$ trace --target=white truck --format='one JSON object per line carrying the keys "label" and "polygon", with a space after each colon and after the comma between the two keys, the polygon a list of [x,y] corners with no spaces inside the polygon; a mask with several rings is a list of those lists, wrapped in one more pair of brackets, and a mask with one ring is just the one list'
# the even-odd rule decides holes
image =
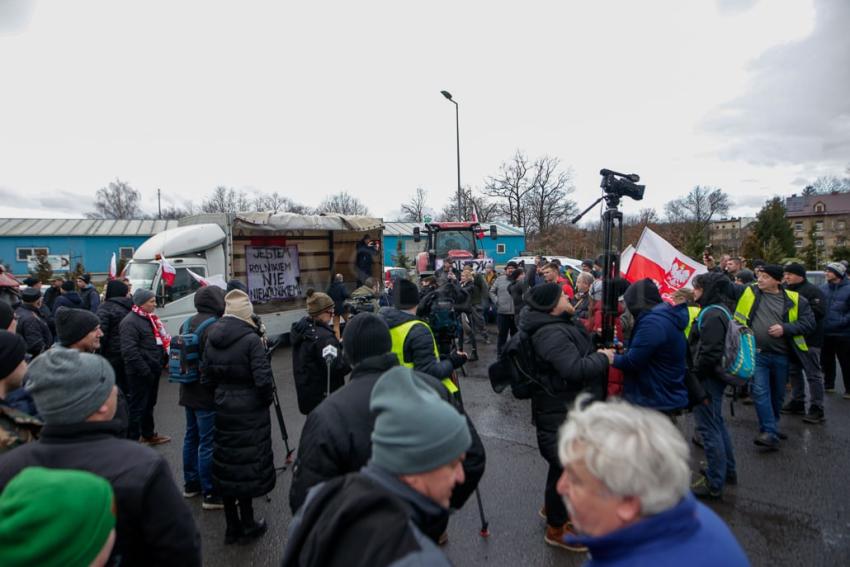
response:
{"label": "white truck", "polygon": [[[357,245],[367,234],[373,240],[381,240],[383,227],[381,219],[360,216],[330,215],[301,215],[289,213],[241,213],[237,214],[200,214],[180,219],[177,228],[158,233],[143,243],[135,252],[124,273],[135,289],[143,288],[155,291],[158,305],[157,313],[171,335],[176,335],[183,321],[195,313],[194,293],[201,285],[188,271],[206,279],[223,280],[238,279],[246,284],[256,313],[261,316],[269,335],[288,334],[291,324],[305,315],[305,296],[309,288],[325,292],[334,274],[340,273],[352,289],[358,277],[356,265]],[[176,271],[172,285],[165,285],[160,258],[164,258]],[[382,254],[375,254],[371,276],[379,279],[383,273]]]}

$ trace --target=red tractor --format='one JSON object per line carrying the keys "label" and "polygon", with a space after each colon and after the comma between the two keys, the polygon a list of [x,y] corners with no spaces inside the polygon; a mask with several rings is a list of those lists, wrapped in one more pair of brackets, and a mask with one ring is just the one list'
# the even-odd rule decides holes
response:
{"label": "red tractor", "polygon": [[[482,271],[487,263],[492,263],[492,259],[487,258],[483,248],[477,241],[484,238],[484,229],[479,222],[468,222],[448,222],[426,223],[424,232],[427,238],[426,250],[416,255],[416,270],[417,274],[436,271],[447,258],[459,268],[464,264],[472,263],[474,268]],[[419,227],[414,227],[414,242],[420,242],[422,238],[422,232]],[[490,238],[495,240],[497,236],[497,229],[495,225],[490,225]]]}

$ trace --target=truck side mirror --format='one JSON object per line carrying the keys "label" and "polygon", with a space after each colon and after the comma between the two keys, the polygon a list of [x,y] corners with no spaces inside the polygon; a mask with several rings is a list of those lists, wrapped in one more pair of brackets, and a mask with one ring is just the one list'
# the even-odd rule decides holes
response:
{"label": "truck side mirror", "polygon": [[490,227],[490,238],[494,240],[496,240],[498,236],[497,231],[497,227],[495,224],[491,224]]}
{"label": "truck side mirror", "polygon": [[413,235],[414,242],[419,243],[421,240],[421,232],[419,226],[415,227],[414,226]]}

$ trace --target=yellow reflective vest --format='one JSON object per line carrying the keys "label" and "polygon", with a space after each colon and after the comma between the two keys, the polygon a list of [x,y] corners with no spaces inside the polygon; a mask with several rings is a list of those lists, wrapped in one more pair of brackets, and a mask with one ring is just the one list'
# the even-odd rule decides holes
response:
{"label": "yellow reflective vest", "polygon": [[[436,341],[433,337],[433,333],[428,324],[419,320],[411,320],[390,329],[390,333],[392,341],[392,351],[397,357],[401,365],[410,368],[414,368],[413,362],[405,360],[404,355],[404,345],[407,337],[411,329],[416,325],[424,325],[432,336],[435,356],[439,361],[440,356]],[[451,394],[456,394],[459,390],[458,386],[454,383],[451,377],[446,377],[441,380],[443,384]]]}
{"label": "yellow reflective vest", "polygon": [[[740,324],[750,326],[751,313],[755,300],[755,293],[752,287],[747,287],[741,296],[737,304],[735,314],[735,318]],[[782,290],[792,302],[792,306],[788,313],[788,319],[791,324],[797,321],[799,312],[799,295],[797,291]],[[792,338],[795,345],[801,352],[807,352],[808,348],[805,339],[802,335],[797,335]]]}
{"label": "yellow reflective vest", "polygon": [[689,317],[689,321],[687,326],[685,330],[685,336],[688,340],[693,324],[701,311],[701,308],[697,306],[689,306],[688,309]]}

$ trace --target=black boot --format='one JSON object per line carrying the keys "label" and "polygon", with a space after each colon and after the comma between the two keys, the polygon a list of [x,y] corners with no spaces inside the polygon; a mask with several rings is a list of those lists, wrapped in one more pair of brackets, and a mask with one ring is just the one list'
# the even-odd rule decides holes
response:
{"label": "black boot", "polygon": [[239,543],[243,545],[247,544],[265,534],[267,530],[267,525],[264,519],[261,519],[254,521],[249,525],[243,525],[243,530],[241,538],[239,539]]}
{"label": "black boot", "polygon": [[224,497],[223,500],[225,513],[226,523],[225,545],[230,545],[239,542],[243,535],[243,527],[237,510],[236,499],[231,497]]}

